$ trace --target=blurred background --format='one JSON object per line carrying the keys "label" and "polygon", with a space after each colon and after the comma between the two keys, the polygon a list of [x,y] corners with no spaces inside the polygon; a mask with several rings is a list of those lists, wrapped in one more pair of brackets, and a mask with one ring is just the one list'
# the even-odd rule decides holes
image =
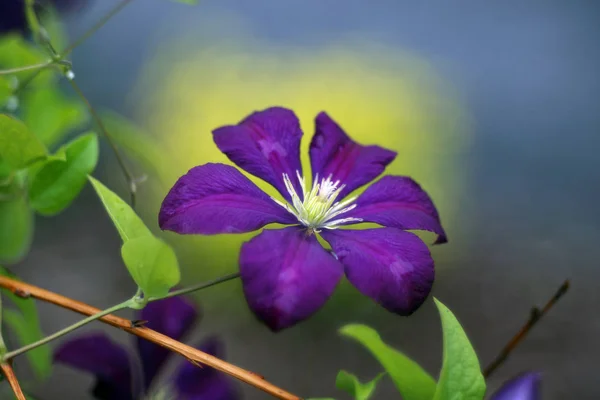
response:
{"label": "blurred background", "polygon": [[[596,369],[600,317],[595,308],[598,303],[600,216],[597,205],[600,192],[599,128],[600,3],[591,1],[495,2],[321,1],[202,1],[194,7],[162,0],[133,2],[72,54],[74,72],[85,94],[110,119],[129,118],[144,140],[126,149],[132,170],[148,178],[139,188],[138,208],[150,227],[157,230],[156,213],[169,187],[191,167],[208,162],[228,162],[212,142],[211,129],[237,122],[253,111],[277,104],[294,109],[301,120],[307,149],[316,114],[325,109],[356,141],[392,148],[400,153],[388,173],[413,176],[434,197],[451,242],[432,249],[438,275],[433,293],[457,315],[478,352],[482,365],[487,365],[527,318],[532,305],[542,305],[567,277],[573,287],[488,382],[491,391],[517,372],[534,369],[544,373],[544,399],[600,399]],[[261,374],[279,386],[306,397],[340,396],[334,385],[337,370],[344,368],[366,381],[381,372],[378,364],[361,346],[339,337],[336,329],[351,321],[375,327],[387,342],[407,353],[436,377],[441,365],[441,334],[438,316],[431,299],[409,319],[392,315],[359,294],[349,284],[342,284],[328,304],[310,320],[276,335],[256,321],[246,305],[237,280],[195,294],[205,316],[190,341],[214,333],[226,340],[228,361]],[[14,269],[23,279],[101,308],[130,297],[135,288],[120,259],[120,237],[89,186],[69,209],[55,218],[37,218],[32,252]],[[236,271],[239,246],[254,235],[191,237],[164,235],[179,253],[184,283],[198,282]],[[85,399],[93,377],[57,365],[53,377],[34,392],[44,399]],[[66,16],[69,38],[77,38],[117,3],[104,0],[90,3]],[[126,185],[105,142],[96,176],[126,198]],[[78,319],[75,315],[40,304],[43,328],[49,334]],[[383,382],[374,398],[389,399],[398,397],[391,382]],[[245,399],[264,399],[266,395],[244,385]],[[132,342],[125,333],[108,331],[118,342]],[[94,323],[84,330],[106,329]]]}

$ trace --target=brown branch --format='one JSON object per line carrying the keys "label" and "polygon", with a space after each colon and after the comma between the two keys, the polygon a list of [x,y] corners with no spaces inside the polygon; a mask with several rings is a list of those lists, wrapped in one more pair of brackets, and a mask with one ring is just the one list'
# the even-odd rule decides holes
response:
{"label": "brown branch", "polygon": [[536,307],[532,309],[528,320],[506,345],[499,354],[484,370],[483,375],[487,378],[500,366],[505,362],[514,350],[523,340],[529,332],[540,320],[558,301],[568,290],[570,284],[569,280],[565,280],[552,297],[541,310]]}
{"label": "brown branch", "polygon": [[[300,400],[301,398],[286,391],[266,381],[259,375],[241,368],[189,346],[144,326],[138,326],[127,319],[108,314],[98,320],[152,342],[181,355],[194,363],[204,364],[238,379],[267,393],[277,398],[287,400]],[[0,287],[7,289],[22,297],[32,297],[70,310],[88,316],[95,314],[102,311],[94,307],[47,290],[0,275]]]}
{"label": "brown branch", "polygon": [[2,374],[7,380],[17,400],[27,400],[14,373],[13,369],[9,363],[0,363],[0,369]]}

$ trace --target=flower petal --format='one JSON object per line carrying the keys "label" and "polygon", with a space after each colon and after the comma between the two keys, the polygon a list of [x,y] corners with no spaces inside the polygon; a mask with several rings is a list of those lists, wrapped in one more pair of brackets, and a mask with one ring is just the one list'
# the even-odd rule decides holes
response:
{"label": "flower petal", "polygon": [[365,221],[377,223],[384,226],[398,228],[404,230],[426,230],[436,233],[438,237],[435,243],[438,244],[447,242],[447,238],[434,203],[425,191],[412,178],[400,176],[385,176],[367,188],[365,192],[359,196],[355,202],[356,208],[344,214],[344,217],[360,218]]}
{"label": "flower petal", "polygon": [[[193,304],[180,297],[173,297],[157,301],[151,302],[138,314],[138,319],[148,322],[144,325],[149,328],[159,332],[176,340],[180,340],[190,329],[199,317],[199,313]],[[164,364],[171,352],[165,348],[144,339],[137,337],[137,343],[144,375],[144,387],[148,389],[156,375]]]}
{"label": "flower petal", "polygon": [[302,191],[296,178],[296,171],[302,173],[300,157],[300,143],[303,133],[298,119],[292,110],[280,107],[273,107],[264,110],[255,112],[236,125],[220,127],[213,131],[214,140],[220,150],[233,162],[238,166],[251,174],[260,178],[273,185],[286,199],[290,200],[290,196],[284,183],[282,175],[286,174],[291,178],[298,194]]}
{"label": "flower petal", "polygon": [[308,235],[306,231],[295,226],[277,230],[266,230],[242,246],[240,257],[240,270],[245,296],[250,307],[257,316],[274,331],[281,330],[309,317],[323,305],[333,292],[343,273],[342,265],[321,246],[314,235]]}
{"label": "flower petal", "polygon": [[344,132],[340,126],[322,111],[315,119],[316,130],[311,142],[309,151],[313,177],[317,174],[323,179],[332,174],[333,181],[339,181],[346,186],[339,196],[340,199],[365,184],[373,180],[383,172],[386,166],[395,159],[397,153],[378,146],[364,146],[355,142]]}
{"label": "flower petal", "polygon": [[94,374],[97,380],[93,390],[94,397],[103,400],[133,400],[138,397],[133,394],[131,363],[130,357],[125,349],[111,340],[108,336],[102,333],[98,333],[75,338],[61,344],[56,350],[54,354],[55,361],[59,362],[84,371]]}
{"label": "flower petal", "polygon": [[[177,371],[175,378],[175,386],[178,400],[235,400],[240,398],[240,394],[231,379],[225,374],[210,367],[194,365],[186,359]],[[211,337],[197,347],[204,352],[224,360],[224,347],[221,341],[215,337]]]}
{"label": "flower petal", "polygon": [[159,215],[159,226],[164,230],[169,230],[182,234],[201,234],[238,233],[254,231],[270,223],[296,223],[297,221],[293,215],[276,203],[265,193],[233,167],[229,165],[209,163],[192,169],[178,180],[163,201]]}
{"label": "flower petal", "polygon": [[541,379],[541,374],[534,372],[529,372],[520,375],[503,384],[503,386],[493,394],[490,400],[541,400],[541,395],[540,387]]}
{"label": "flower petal", "polygon": [[347,278],[360,292],[374,300],[390,311],[403,315],[410,315],[422,304],[430,292],[434,279],[434,263],[427,246],[414,234],[393,228],[379,228],[359,230],[324,230],[320,233],[324,239],[328,241],[340,261],[344,265]]}

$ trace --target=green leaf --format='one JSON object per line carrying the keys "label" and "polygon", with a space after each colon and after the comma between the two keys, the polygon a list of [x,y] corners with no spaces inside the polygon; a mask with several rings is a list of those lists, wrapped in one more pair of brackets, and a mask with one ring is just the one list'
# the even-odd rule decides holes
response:
{"label": "green leaf", "polygon": [[9,166],[0,159],[0,262],[13,263],[20,261],[27,252],[31,244],[33,231],[33,215],[23,195],[22,182],[22,173],[13,171]]}
{"label": "green leaf", "polygon": [[40,141],[27,127],[24,123],[5,114],[0,114],[0,157],[10,166],[15,169],[20,169],[25,167],[35,161],[42,159],[46,156],[46,150],[44,146]]}
{"label": "green leaf", "polygon": [[[30,298],[25,299],[16,295],[6,289],[4,293],[15,305],[19,311],[8,309],[3,309],[3,320],[14,332],[21,346],[24,346],[39,340],[45,337],[40,327],[39,316],[34,299]],[[41,380],[48,378],[51,372],[52,366],[52,355],[49,345],[44,345],[27,352],[26,355],[30,363],[37,378]],[[13,279],[18,279],[5,268],[0,267],[0,275],[7,276]]]}
{"label": "green leaf", "polygon": [[197,5],[199,1],[200,0],[172,0],[181,3],[192,5]]}
{"label": "green leaf", "polygon": [[385,344],[375,330],[365,325],[357,324],[350,324],[340,328],[340,333],[356,340],[367,348],[372,354],[381,364],[394,382],[403,399],[406,400],[431,400],[435,392],[436,388],[434,379],[415,362],[400,352]]}
{"label": "green leaf", "polygon": [[386,373],[381,373],[372,380],[364,384],[360,382],[356,376],[346,371],[340,370],[336,378],[336,387],[341,390],[345,391],[351,395],[357,400],[368,400],[373,394],[378,382]]}
{"label": "green leaf", "polygon": [[154,236],[128,204],[118,196],[93,177],[88,176],[118,231],[124,243],[121,250],[122,258],[132,277],[147,297],[160,297],[166,295],[171,287],[179,282],[180,274],[176,255],[170,246]]}
{"label": "green leaf", "polygon": [[6,200],[0,200],[0,261],[7,263],[14,263],[20,261],[27,253],[32,242],[34,225],[33,214],[23,197],[17,197]]}
{"label": "green leaf", "polygon": [[179,268],[176,256],[172,248],[161,240],[152,236],[142,236],[126,241],[121,250],[122,257],[133,279],[142,290],[147,297],[161,297],[167,294],[171,288],[179,282],[180,276]]}
{"label": "green leaf", "polygon": [[[85,185],[88,176],[94,169],[97,163],[99,150],[97,136],[93,133],[88,133],[77,138],[59,150],[57,158],[49,160],[34,175],[29,192],[30,206],[41,214],[48,216],[57,214],[71,204]],[[59,158],[64,154],[64,161]]]}
{"label": "green leaf", "polygon": [[84,104],[76,99],[67,98],[60,90],[57,84],[53,84],[48,87],[41,88],[31,91],[26,92],[23,98],[23,119],[26,124],[45,145],[49,147],[53,146],[66,136],[67,134],[80,127],[87,121],[88,115]]}
{"label": "green leaf", "polygon": [[434,299],[442,321],[444,351],[443,364],[436,392],[432,400],[482,400],[485,394],[486,386],[484,378],[481,372],[479,362],[476,354],[459,322],[449,309],[438,300]]}
{"label": "green leaf", "polygon": [[6,106],[7,103],[9,98],[12,94],[13,92],[13,87],[12,89],[10,78],[6,76],[0,75],[0,109],[1,109]]}
{"label": "green leaf", "polygon": [[89,176],[88,178],[91,182],[124,242],[133,239],[146,236],[153,236],[150,231],[139,217],[128,204],[117,195],[93,177]]}

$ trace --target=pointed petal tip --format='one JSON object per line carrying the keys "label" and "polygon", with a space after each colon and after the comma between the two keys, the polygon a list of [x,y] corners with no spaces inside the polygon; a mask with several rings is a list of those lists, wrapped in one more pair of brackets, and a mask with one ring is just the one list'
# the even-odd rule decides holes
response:
{"label": "pointed petal tip", "polygon": [[180,177],[168,193],[162,203],[158,218],[159,226],[162,230],[167,230],[182,234],[200,234],[209,235],[225,233],[238,233],[251,232],[271,223],[280,223],[285,224],[295,222],[295,217],[277,204],[265,193],[233,166],[217,163],[208,163],[191,169],[184,175]]}
{"label": "pointed petal tip", "polygon": [[521,373],[506,382],[491,396],[490,400],[541,400],[541,384],[542,374],[535,371]]}
{"label": "pointed petal tip", "polygon": [[[266,109],[254,112],[235,125],[223,126],[213,130],[213,139],[218,148],[235,164],[249,173],[273,185],[281,194],[285,198],[289,200],[290,196],[283,180],[283,174],[290,176],[295,176],[296,171],[303,171],[300,159],[300,142],[303,135],[299,119],[292,110],[281,107],[271,107]],[[296,189],[300,189],[294,181]]]}
{"label": "pointed petal tip", "polygon": [[343,198],[360,187],[370,182],[381,174],[385,169],[396,157],[397,152],[374,145],[362,145],[356,142],[325,112],[320,112],[315,119],[315,132],[309,146],[310,159],[313,175],[326,176],[332,175],[333,180],[343,182],[345,187],[338,197]]}

